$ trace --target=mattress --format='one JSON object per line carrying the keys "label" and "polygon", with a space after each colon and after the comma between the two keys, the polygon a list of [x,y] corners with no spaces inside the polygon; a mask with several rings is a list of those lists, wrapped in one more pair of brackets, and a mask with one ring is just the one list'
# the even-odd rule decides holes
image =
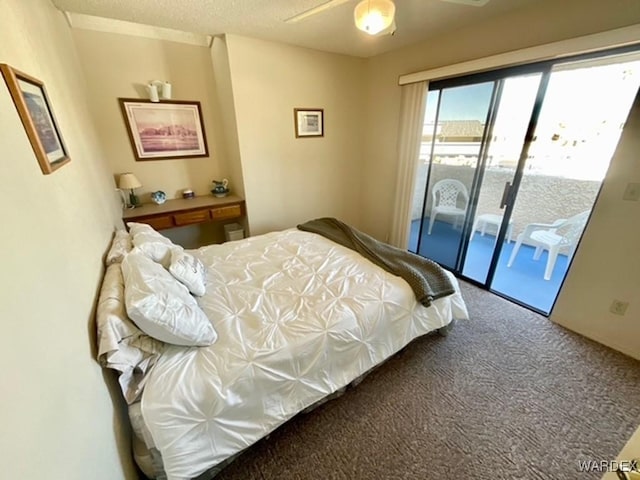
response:
{"label": "mattress", "polygon": [[402,348],[415,338],[446,325],[454,318],[465,319],[468,315],[455,278],[451,277],[457,293],[437,300],[428,309],[416,302],[413,292],[405,281],[384,271],[356,253],[315,234],[293,229],[191,251],[207,266],[207,293],[198,301],[218,332],[218,340],[209,347],[167,347],[148,376],[141,402],[142,417],[156,448],[160,451],[167,476],[172,480],[193,478],[249,446],[307,407],[346,385]]}

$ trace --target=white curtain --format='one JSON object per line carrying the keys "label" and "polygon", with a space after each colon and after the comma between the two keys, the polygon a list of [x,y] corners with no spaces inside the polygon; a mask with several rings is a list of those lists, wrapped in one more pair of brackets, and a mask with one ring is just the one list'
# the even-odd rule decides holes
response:
{"label": "white curtain", "polygon": [[428,81],[423,81],[402,86],[401,108],[397,149],[397,168],[396,187],[390,239],[391,244],[404,249],[408,247],[412,208],[413,194],[421,141],[426,104]]}

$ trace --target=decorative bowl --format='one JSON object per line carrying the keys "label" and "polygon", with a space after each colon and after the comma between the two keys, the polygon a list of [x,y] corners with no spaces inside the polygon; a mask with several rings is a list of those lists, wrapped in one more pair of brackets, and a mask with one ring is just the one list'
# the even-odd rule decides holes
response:
{"label": "decorative bowl", "polygon": [[165,192],[161,191],[156,191],[151,193],[151,198],[154,203],[159,204],[163,204],[166,200],[166,196]]}

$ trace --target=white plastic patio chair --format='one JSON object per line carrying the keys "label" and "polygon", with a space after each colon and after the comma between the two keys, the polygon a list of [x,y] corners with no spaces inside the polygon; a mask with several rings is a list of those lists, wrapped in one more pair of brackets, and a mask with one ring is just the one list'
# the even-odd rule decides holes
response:
{"label": "white plastic patio chair", "polygon": [[[442,179],[432,186],[432,204],[429,223],[428,236],[432,231],[433,225],[438,214],[445,215],[454,216],[456,223],[464,218],[466,211],[469,198],[467,190],[463,183],[454,179]],[[458,206],[460,196],[462,196],[461,206]]]}
{"label": "white plastic patio chair", "polygon": [[522,233],[518,235],[517,240],[506,267],[511,267],[520,248],[523,242],[535,246],[534,260],[538,260],[545,249],[549,252],[544,275],[544,280],[550,280],[558,255],[561,250],[567,251],[569,261],[575,252],[579,239],[587,221],[590,211],[588,210],[567,219],[558,219],[553,224],[532,223],[527,225]]}

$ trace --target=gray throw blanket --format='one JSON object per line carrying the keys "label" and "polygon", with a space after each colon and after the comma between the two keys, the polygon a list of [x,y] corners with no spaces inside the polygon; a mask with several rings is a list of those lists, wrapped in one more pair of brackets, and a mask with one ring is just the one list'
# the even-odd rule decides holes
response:
{"label": "gray throw blanket", "polygon": [[454,293],[454,287],[445,272],[437,263],[425,258],[379,241],[368,235],[353,228],[334,218],[320,218],[298,225],[298,229],[318,234],[359,253],[370,261],[392,274],[402,277],[410,286],[415,294],[417,301],[426,306],[430,306],[432,301]]}

